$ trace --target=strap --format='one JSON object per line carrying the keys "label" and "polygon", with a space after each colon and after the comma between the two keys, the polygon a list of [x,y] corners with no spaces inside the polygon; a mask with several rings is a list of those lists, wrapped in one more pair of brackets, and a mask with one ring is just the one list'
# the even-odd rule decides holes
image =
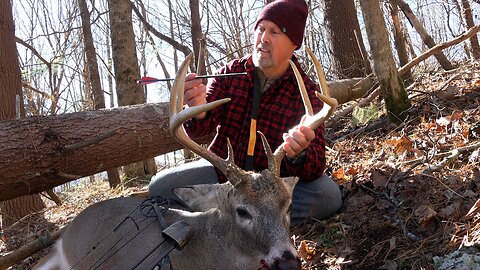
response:
{"label": "strap", "polygon": [[260,87],[260,80],[258,74],[255,74],[253,92],[253,98],[251,112],[251,116],[250,131],[245,166],[245,170],[253,170],[253,159],[256,140],[257,131],[256,130],[256,126],[260,101],[261,90]]}

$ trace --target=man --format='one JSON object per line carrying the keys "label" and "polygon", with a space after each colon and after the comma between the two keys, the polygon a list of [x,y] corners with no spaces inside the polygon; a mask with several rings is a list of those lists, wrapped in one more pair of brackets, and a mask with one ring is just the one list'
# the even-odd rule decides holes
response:
{"label": "man", "polygon": [[[199,137],[216,131],[216,135],[208,149],[223,158],[227,157],[227,137],[232,143],[235,163],[243,169],[259,171],[268,167],[268,162],[259,138],[250,142],[248,138],[257,131],[261,131],[266,137],[273,150],[284,142],[285,157],[281,169],[281,176],[298,176],[300,179],[294,190],[291,212],[292,225],[296,225],[310,217],[321,219],[331,216],[341,207],[342,202],[339,187],[327,176],[323,175],[326,161],[325,152],[324,130],[323,126],[314,131],[301,123],[305,112],[294,74],[287,60],[292,60],[301,72],[315,112],[320,110],[324,103],[313,95],[318,88],[303,72],[294,53],[302,44],[308,8],[304,0],[279,0],[266,5],[261,11],[254,25],[254,44],[253,53],[242,58],[234,60],[221,69],[219,73],[247,72],[246,76],[227,77],[211,79],[206,87],[200,79],[195,79],[196,74],[187,74],[185,85],[185,105],[195,106],[223,98],[230,97],[231,101],[213,110],[199,115],[183,124],[190,137]],[[204,159],[159,172],[152,180],[149,186],[150,195],[172,197],[171,188],[195,184],[226,182],[225,176]]]}

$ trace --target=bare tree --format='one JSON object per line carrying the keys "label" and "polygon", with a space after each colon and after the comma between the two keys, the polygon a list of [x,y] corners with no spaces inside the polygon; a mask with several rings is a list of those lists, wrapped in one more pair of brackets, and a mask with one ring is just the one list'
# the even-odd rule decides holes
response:
{"label": "bare tree", "polygon": [[[0,50],[1,52],[0,57],[0,120],[14,119],[24,116],[22,87],[21,80],[21,74],[19,66],[17,50],[15,40],[15,30],[12,12],[11,1],[2,1],[0,4],[0,31]],[[19,219],[31,213],[45,208],[45,205],[41,199],[39,194],[20,197],[8,201],[4,201],[0,206],[2,213],[2,225],[6,227],[11,225]],[[6,153],[0,153],[0,159],[4,160]]]}
{"label": "bare tree", "polygon": [[[398,0],[390,0],[390,12],[393,24],[393,30],[394,42],[396,50],[398,55],[400,66],[406,65],[409,61],[407,49],[407,42],[404,33],[405,33],[404,28],[402,22],[399,17],[398,6]],[[407,70],[402,77],[407,85],[413,84],[411,70]]]}
{"label": "bare tree", "polygon": [[[140,70],[138,64],[138,59],[136,53],[135,35],[133,30],[132,15],[132,8],[129,0],[125,0],[115,1],[109,0],[109,15],[111,27],[112,47],[112,51],[115,73],[115,77],[118,100],[118,104],[121,106],[145,103],[146,99],[144,95],[142,87],[136,83],[136,79],[140,78]],[[156,172],[156,167],[154,159],[142,161],[130,165],[124,166],[124,172],[127,178],[134,178],[139,177],[143,179]]]}
{"label": "bare tree", "polygon": [[[470,4],[468,0],[459,0],[461,5],[462,16],[467,29],[471,28],[475,25],[474,21]],[[473,35],[470,39],[471,49],[471,55],[473,59],[480,59],[480,47],[477,35]]]}
{"label": "bare tree", "polygon": [[382,10],[381,11],[379,0],[363,0],[360,3],[364,19],[374,65],[374,72],[380,84],[385,102],[386,109],[389,119],[395,122],[400,122],[407,118],[407,110],[411,105],[404,87],[398,74],[390,44]]}
{"label": "bare tree", "polygon": [[[87,4],[85,0],[78,0],[78,3],[80,11],[80,15],[82,22],[82,30],[84,39],[85,49],[86,63],[89,81],[88,79],[85,84],[90,85],[91,92],[94,100],[93,105],[93,109],[103,109],[106,107],[105,104],[104,92],[102,89],[98,67],[95,47],[90,24],[90,13]],[[120,184],[120,178],[119,174],[118,169],[108,169],[107,172],[109,183],[112,188]]]}
{"label": "bare tree", "polygon": [[325,26],[327,35],[329,40],[330,50],[332,57],[332,66],[340,79],[358,77],[363,77],[371,73],[370,65],[364,52],[366,52],[360,30],[359,23],[357,17],[355,5],[353,0],[325,0]]}
{"label": "bare tree", "polygon": [[[434,47],[436,44],[432,37],[428,33],[420,22],[415,15],[408,4],[402,0],[398,0],[398,5],[408,19],[410,23],[416,30],[421,36],[424,43],[430,48]],[[435,54],[435,57],[444,70],[451,70],[455,68],[442,52],[438,52],[440,53]]]}
{"label": "bare tree", "polygon": [[197,64],[195,72],[199,74],[203,73],[205,70],[205,64],[204,53],[201,51],[205,49],[205,39],[202,30],[201,22],[199,0],[189,0],[191,13],[191,28],[192,42],[195,59]]}

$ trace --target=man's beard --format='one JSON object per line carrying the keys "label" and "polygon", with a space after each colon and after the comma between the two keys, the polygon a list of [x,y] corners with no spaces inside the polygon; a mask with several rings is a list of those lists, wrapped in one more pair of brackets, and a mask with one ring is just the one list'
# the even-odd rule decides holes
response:
{"label": "man's beard", "polygon": [[260,58],[260,54],[261,52],[257,50],[255,50],[253,54],[253,58],[252,59],[255,66],[261,68],[267,68],[272,66],[273,64],[271,57],[264,57]]}

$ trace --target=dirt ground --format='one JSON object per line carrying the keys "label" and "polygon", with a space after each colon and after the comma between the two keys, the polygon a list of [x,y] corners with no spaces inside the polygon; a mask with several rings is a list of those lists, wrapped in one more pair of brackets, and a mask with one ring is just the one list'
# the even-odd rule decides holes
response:
{"label": "dirt ground", "polygon": [[[355,125],[350,117],[342,119],[326,129],[328,140],[328,172],[341,186],[345,204],[340,212],[330,219],[321,221],[312,220],[291,230],[303,262],[303,269],[467,269],[458,265],[451,268],[441,268],[437,259],[466,246],[474,246],[479,243],[480,193],[480,66],[468,64],[452,72],[427,74],[418,78],[408,89],[412,105],[408,118],[403,124],[395,125],[388,122],[382,113],[378,119],[374,115],[375,107],[357,114]],[[53,231],[65,225],[80,211],[92,203],[111,197],[126,196],[139,189],[127,188],[108,189],[107,183],[101,182],[62,193],[63,205],[56,206],[49,202],[50,207],[40,214],[25,219],[13,226],[2,231],[0,246],[0,256],[23,246],[48,231]],[[44,250],[8,269],[27,269],[47,251]],[[366,125],[361,115],[374,117]],[[380,109],[383,104],[378,99],[373,103]],[[473,253],[479,254],[478,248],[473,248]],[[339,112],[350,104],[339,107]]]}

